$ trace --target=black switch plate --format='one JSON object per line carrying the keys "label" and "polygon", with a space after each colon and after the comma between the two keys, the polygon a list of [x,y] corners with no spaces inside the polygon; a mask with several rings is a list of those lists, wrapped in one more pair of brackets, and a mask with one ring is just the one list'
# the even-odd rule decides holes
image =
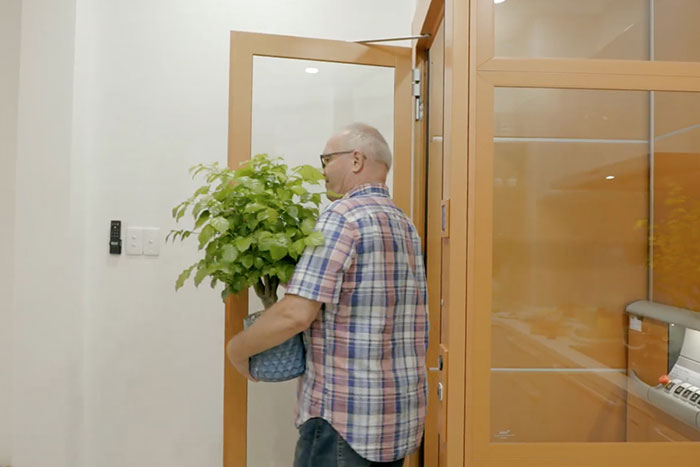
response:
{"label": "black switch plate", "polygon": [[110,254],[120,255],[122,251],[121,228],[121,221],[117,220],[112,220],[110,227],[110,238],[109,242],[110,248]]}

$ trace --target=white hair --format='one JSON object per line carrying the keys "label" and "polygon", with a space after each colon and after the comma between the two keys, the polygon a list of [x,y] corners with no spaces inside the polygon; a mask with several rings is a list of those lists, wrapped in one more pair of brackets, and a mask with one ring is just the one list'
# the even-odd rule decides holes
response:
{"label": "white hair", "polygon": [[368,158],[385,164],[390,169],[392,165],[392,153],[385,139],[377,129],[367,124],[358,122],[349,125],[343,128],[339,134],[351,148],[359,151],[365,154]]}

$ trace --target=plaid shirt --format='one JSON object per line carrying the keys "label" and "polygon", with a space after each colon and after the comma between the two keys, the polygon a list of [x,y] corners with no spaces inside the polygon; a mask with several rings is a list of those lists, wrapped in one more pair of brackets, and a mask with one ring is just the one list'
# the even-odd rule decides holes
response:
{"label": "plaid shirt", "polygon": [[387,187],[381,184],[360,185],[332,205],[317,219],[316,230],[325,234],[325,245],[306,249],[285,292],[323,303],[325,308],[304,335],[307,352],[307,368],[298,385],[297,427],[313,417],[320,417],[329,422],[358,454],[371,461],[387,462],[402,458],[419,447],[423,433],[427,396],[425,359],[428,336],[427,298],[425,272],[419,238],[411,220],[391,201]]}

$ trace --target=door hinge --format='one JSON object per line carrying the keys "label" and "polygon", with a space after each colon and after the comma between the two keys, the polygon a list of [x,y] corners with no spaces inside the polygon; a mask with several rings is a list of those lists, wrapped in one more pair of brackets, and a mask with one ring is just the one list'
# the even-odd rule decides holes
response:
{"label": "door hinge", "polygon": [[414,101],[414,116],[416,121],[422,120],[424,110],[422,94],[422,70],[418,68],[414,68],[412,71],[412,89]]}

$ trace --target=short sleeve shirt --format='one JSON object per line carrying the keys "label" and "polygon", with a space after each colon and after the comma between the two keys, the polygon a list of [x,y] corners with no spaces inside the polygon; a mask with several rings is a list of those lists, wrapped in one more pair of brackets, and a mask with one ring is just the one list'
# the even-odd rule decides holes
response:
{"label": "short sleeve shirt", "polygon": [[307,351],[306,371],[300,380],[297,408],[297,427],[312,417],[320,417],[329,422],[359,455],[374,462],[387,462],[402,458],[418,448],[423,434],[427,396],[425,358],[428,339],[427,288],[420,240],[411,221],[392,201],[387,188],[381,184],[360,185],[333,204],[319,217],[315,229],[325,235],[325,245],[306,249],[285,292],[323,303],[323,310],[304,334]]}

